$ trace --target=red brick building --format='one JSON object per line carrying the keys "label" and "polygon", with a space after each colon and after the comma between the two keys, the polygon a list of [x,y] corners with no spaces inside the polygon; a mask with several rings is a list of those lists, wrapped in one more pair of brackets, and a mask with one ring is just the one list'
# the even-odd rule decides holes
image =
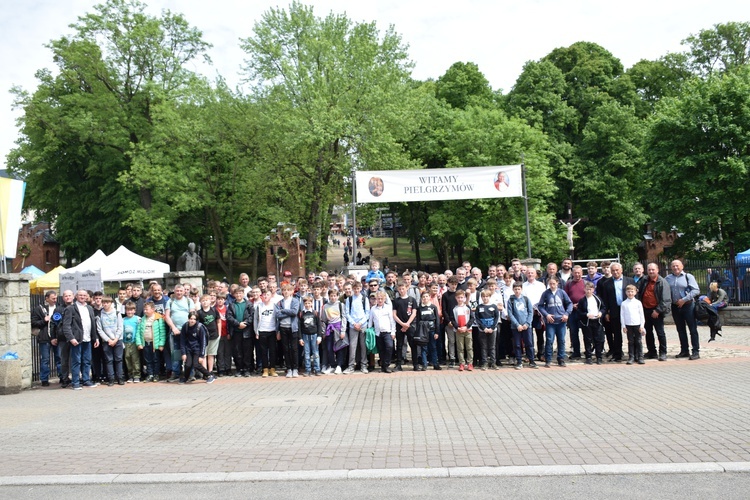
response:
{"label": "red brick building", "polygon": [[34,224],[28,222],[23,224],[19,232],[16,257],[12,260],[12,272],[17,273],[29,265],[33,265],[46,273],[58,266],[60,261],[60,245],[52,235],[48,222],[41,222]]}

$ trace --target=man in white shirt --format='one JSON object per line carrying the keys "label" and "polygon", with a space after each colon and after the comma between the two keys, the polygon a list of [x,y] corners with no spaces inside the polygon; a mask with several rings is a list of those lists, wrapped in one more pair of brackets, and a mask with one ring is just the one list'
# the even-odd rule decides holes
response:
{"label": "man in white shirt", "polygon": [[369,314],[368,326],[374,328],[377,336],[377,340],[378,352],[380,353],[381,371],[385,373],[392,373],[392,369],[389,366],[391,361],[396,333],[396,323],[393,314],[393,310],[391,305],[386,303],[387,294],[383,291],[376,292],[376,305],[370,309]]}
{"label": "man in white shirt", "polygon": [[96,323],[93,308],[87,302],[89,297],[87,290],[79,290],[76,295],[76,301],[71,305],[67,307],[63,316],[63,332],[70,346],[70,354],[72,386],[74,390],[81,390],[81,386],[94,387],[98,384],[91,381],[90,373],[91,365],[91,342],[96,348],[99,344],[98,338],[96,334]]}

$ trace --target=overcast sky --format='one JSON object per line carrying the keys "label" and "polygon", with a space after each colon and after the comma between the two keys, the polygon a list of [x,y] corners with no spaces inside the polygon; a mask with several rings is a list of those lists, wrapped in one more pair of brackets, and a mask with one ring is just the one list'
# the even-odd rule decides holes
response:
{"label": "overcast sky", "polygon": [[[577,41],[594,41],[611,52],[628,68],[641,59],[655,59],[669,52],[682,51],[681,41],[692,33],[729,21],[750,21],[750,2],[735,0],[632,0],[628,3],[581,0],[464,0],[460,1],[370,0],[313,0],[302,3],[312,4],[321,18],[330,12],[346,13],[352,21],[375,21],[381,30],[393,25],[409,48],[409,54],[415,65],[413,76],[418,79],[438,78],[456,61],[475,62],[495,89],[510,90],[526,61],[539,59],[557,47],[568,46]],[[92,0],[1,0],[0,26],[0,156],[4,159],[18,137],[15,121],[20,113],[11,110],[12,100],[9,90],[14,84],[32,92],[37,84],[33,74],[40,68],[53,68],[50,52],[44,45],[50,41],[70,32],[68,25],[102,1]],[[196,67],[208,76],[222,74],[232,86],[239,82],[238,72],[244,55],[238,46],[238,39],[250,36],[254,24],[269,7],[286,7],[292,2],[221,0],[151,0],[146,2],[154,15],[165,9],[184,14],[189,22],[203,31],[205,40],[214,45],[210,52],[214,67]]]}

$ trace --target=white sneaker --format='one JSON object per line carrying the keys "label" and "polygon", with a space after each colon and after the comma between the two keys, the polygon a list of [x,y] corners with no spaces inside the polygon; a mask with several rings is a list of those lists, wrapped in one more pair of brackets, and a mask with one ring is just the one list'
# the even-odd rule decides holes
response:
{"label": "white sneaker", "polygon": [[368,374],[369,372],[368,368],[366,367],[362,367],[361,372],[363,374]]}
{"label": "white sneaker", "polygon": [[342,374],[342,371],[340,365],[339,367],[338,365],[333,373],[337,375]]}
{"label": "white sneaker", "polygon": [[297,369],[294,369],[292,373],[292,377],[294,378],[298,378],[299,374]]}
{"label": "white sneaker", "polygon": [[[323,373],[327,375],[334,373],[334,368],[330,367],[328,367]],[[340,372],[340,367],[339,370]]]}
{"label": "white sneaker", "polygon": [[351,367],[349,367],[343,371],[343,374],[350,374],[354,373],[354,369]]}
{"label": "white sneaker", "polygon": [[286,373],[286,378],[292,378],[293,374],[293,371],[291,370],[287,370]]}

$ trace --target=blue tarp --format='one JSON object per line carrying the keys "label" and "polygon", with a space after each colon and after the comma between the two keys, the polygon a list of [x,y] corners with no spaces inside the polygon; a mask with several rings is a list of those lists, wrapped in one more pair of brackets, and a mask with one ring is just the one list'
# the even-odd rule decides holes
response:
{"label": "blue tarp", "polygon": [[45,275],[46,273],[35,266],[33,265],[29,265],[19,272],[22,273],[26,273],[31,274],[36,278],[40,277]]}

